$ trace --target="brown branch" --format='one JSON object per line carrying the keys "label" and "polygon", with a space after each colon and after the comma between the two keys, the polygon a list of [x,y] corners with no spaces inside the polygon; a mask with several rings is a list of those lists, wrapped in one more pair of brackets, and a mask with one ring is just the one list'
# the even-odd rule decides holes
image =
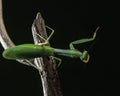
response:
{"label": "brown branch", "polygon": [[2,7],[2,0],[0,0],[0,41],[4,49],[6,49],[12,46],[14,46],[14,44],[9,37],[6,30],[3,20]]}
{"label": "brown branch", "polygon": [[[62,92],[61,91],[59,77],[56,69],[56,65],[55,61],[51,58],[49,58],[49,59],[45,57],[43,58],[42,59],[42,61],[40,61],[41,59],[38,58],[37,59],[38,64],[40,64],[39,62],[44,62],[43,63],[43,65],[39,65],[40,66],[42,66],[43,70],[41,73],[39,70],[41,78],[43,87],[44,96],[62,96]],[[43,38],[47,39],[47,35],[45,25],[45,23],[40,13],[38,13],[35,20],[34,21],[32,26],[34,26],[38,35],[39,33]],[[34,41],[36,44],[41,43],[42,43],[45,41],[43,40],[38,37],[39,39],[36,40],[38,41],[34,40]],[[34,38],[34,35],[33,36]]]}
{"label": "brown branch", "polygon": [[[16,60],[19,62],[23,64],[29,65],[35,67],[39,72],[41,77],[43,88],[43,92],[44,96],[62,96],[62,92],[61,91],[59,78],[55,65],[56,65],[54,60],[51,58],[47,59],[49,58],[36,58],[32,60]],[[2,45],[4,49],[6,49],[12,46],[14,46],[14,44],[8,35],[3,21],[2,8],[2,0],[0,0],[0,42]],[[41,35],[42,37],[47,38],[47,35],[44,21],[40,13],[38,13],[36,18],[33,23],[32,28],[34,27],[37,33]],[[35,36],[34,31],[33,33],[33,37],[34,41],[37,45],[37,43],[42,43],[43,41],[43,40]],[[41,72],[41,66],[43,70]]]}

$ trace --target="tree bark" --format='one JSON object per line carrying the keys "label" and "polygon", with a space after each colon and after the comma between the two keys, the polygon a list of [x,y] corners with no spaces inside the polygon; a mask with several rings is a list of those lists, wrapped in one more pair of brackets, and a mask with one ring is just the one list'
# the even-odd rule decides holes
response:
{"label": "tree bark", "polygon": [[[43,62],[42,68],[43,66],[43,71],[39,71],[41,77],[43,88],[43,90],[44,96],[63,96],[61,91],[60,82],[57,70],[56,69],[56,63],[54,59],[46,57],[45,57],[41,59],[43,59],[43,61],[40,61]],[[44,21],[40,13],[38,13],[35,20],[34,21],[33,25],[38,33],[39,34],[44,38],[47,39],[47,35]],[[44,41],[45,40],[38,38],[40,39],[36,39],[39,40],[35,42],[35,40],[33,41],[38,44],[39,43],[43,43]],[[39,62],[39,60],[42,60],[39,58],[37,58],[37,62]],[[48,44],[50,45],[49,42]],[[33,38],[35,39],[35,37]]]}
{"label": "tree bark", "polygon": [[[27,65],[32,66],[38,70],[41,77],[42,84],[43,88],[43,92],[44,96],[63,96],[61,91],[60,82],[57,70],[56,69],[56,63],[54,59],[47,57],[42,58],[40,57],[41,58],[37,58],[29,60],[15,60],[23,64]],[[43,43],[44,41],[36,36],[35,33],[35,32],[40,35],[44,38],[46,39],[47,37],[47,35],[44,21],[40,13],[38,13],[35,20],[34,21],[32,26],[32,30],[34,42],[36,44]],[[6,49],[12,46],[15,46],[13,42],[10,37],[9,37],[7,32],[3,21],[2,8],[2,0],[0,0],[0,42],[2,45],[4,49]],[[48,44],[50,45],[49,42]],[[42,72],[41,70],[42,67]]]}

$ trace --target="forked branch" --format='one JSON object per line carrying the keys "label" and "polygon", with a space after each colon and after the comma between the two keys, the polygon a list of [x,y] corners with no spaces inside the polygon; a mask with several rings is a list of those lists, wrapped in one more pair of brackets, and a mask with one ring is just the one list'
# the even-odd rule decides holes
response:
{"label": "forked branch", "polygon": [[[35,67],[39,72],[39,75],[40,73],[43,88],[43,92],[44,96],[62,96],[62,94],[60,86],[59,77],[55,66],[55,62],[51,57],[50,59],[46,58],[34,58],[36,59],[28,60],[16,60],[19,62],[23,64]],[[41,35],[42,37],[47,38],[47,35],[45,26],[44,21],[40,13],[38,13],[36,19],[35,19],[33,24],[32,27],[32,32],[35,45],[36,44],[44,42],[42,41],[43,40],[39,38],[35,35],[36,33]],[[3,20],[2,5],[2,0],[0,0],[0,42],[2,45],[4,49],[6,49],[12,46],[14,46],[14,43],[13,42],[8,35],[8,34],[5,27]],[[42,66],[44,70],[42,71],[40,71],[40,69]]]}

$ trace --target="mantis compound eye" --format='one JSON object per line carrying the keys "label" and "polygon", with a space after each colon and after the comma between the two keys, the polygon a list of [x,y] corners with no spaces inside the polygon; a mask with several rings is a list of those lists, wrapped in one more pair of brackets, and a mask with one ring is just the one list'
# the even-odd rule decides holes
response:
{"label": "mantis compound eye", "polygon": [[84,63],[88,63],[88,62],[90,58],[90,54],[89,56],[88,51],[84,51],[81,57],[80,58]]}

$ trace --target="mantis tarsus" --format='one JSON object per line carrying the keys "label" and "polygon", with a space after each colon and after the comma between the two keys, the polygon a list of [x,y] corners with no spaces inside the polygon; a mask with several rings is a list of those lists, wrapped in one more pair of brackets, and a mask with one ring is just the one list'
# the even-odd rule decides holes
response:
{"label": "mantis tarsus", "polygon": [[50,46],[47,45],[47,44],[54,32],[54,30],[47,26],[47,29],[48,27],[51,31],[52,29],[52,31],[50,35],[47,39],[46,41],[44,38],[40,36],[38,37],[43,38],[41,39],[45,40],[45,43],[35,44],[23,44],[11,47],[11,48],[6,49],[3,53],[3,57],[7,59],[13,60],[20,59],[30,59],[34,58],[47,56],[51,56],[60,61],[60,59],[56,57],[53,56],[58,55],[60,55],[69,57],[74,58],[79,58],[85,63],[87,63],[89,60],[90,55],[89,54],[87,50],[84,50],[83,52],[76,50],[74,46],[75,44],[79,44],[89,42],[94,40],[96,36],[96,32],[97,32],[99,28],[98,26],[93,35],[93,36],[94,37],[82,39],[74,41],[69,44],[70,49],[60,49],[54,48]]}

